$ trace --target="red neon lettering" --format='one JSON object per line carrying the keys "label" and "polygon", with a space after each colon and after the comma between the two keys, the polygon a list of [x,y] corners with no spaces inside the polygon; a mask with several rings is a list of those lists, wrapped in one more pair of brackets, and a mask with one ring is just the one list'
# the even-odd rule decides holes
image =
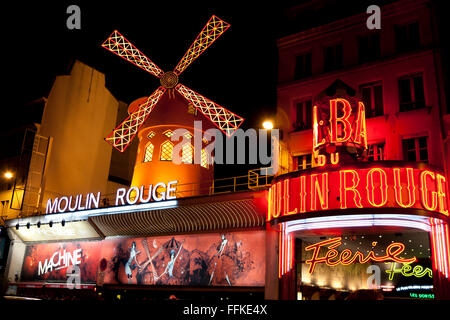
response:
{"label": "red neon lettering", "polygon": [[431,211],[435,211],[437,208],[438,201],[437,200],[437,192],[435,191],[431,191],[431,195],[432,203],[430,206],[429,201],[428,195],[427,180],[428,182],[427,177],[429,177],[435,180],[435,174],[432,172],[425,170],[420,173],[420,182],[421,198],[421,202],[424,208]]}
{"label": "red neon lettering", "polygon": [[394,177],[394,181],[395,199],[397,204],[402,207],[407,208],[413,206],[416,200],[415,197],[415,189],[414,176],[414,172],[412,168],[406,168],[407,178],[407,184],[406,188],[408,191],[408,203],[405,204],[403,201],[402,191],[403,189],[400,176],[400,168],[393,168]]}
{"label": "red neon lettering", "polygon": [[317,198],[317,194],[320,202],[321,207],[322,211],[328,209],[328,173],[323,173],[321,174],[322,178],[322,184],[320,185],[318,181],[318,174],[312,174],[311,177],[311,211],[316,211],[316,204]]}
{"label": "red neon lettering", "polygon": [[[367,191],[367,199],[370,204],[375,207],[380,207],[385,205],[387,201],[387,179],[386,174],[384,170],[380,168],[372,168],[367,174],[367,183],[366,187]],[[374,179],[373,177],[374,173],[378,173],[380,178],[380,183],[379,185],[381,202],[377,203],[375,201],[375,192]]]}
{"label": "red neon lettering", "polygon": [[[363,207],[361,203],[361,196],[359,192],[356,188],[358,185],[360,180],[359,177],[358,173],[354,170],[341,170],[339,171],[340,177],[340,201],[341,205],[340,208],[342,209],[346,209],[347,207],[347,200],[346,195],[348,191],[353,191],[354,195],[353,199],[355,204],[358,208],[362,208]],[[348,173],[352,174],[352,184],[351,186],[347,186],[346,181],[346,176]]]}
{"label": "red neon lettering", "polygon": [[288,215],[295,214],[299,211],[297,210],[299,209],[295,208],[292,210],[290,210],[289,201],[290,203],[290,179],[286,179],[284,182],[284,202],[285,200],[284,209],[284,215]]}
{"label": "red neon lettering", "polygon": [[273,218],[278,218],[280,215],[282,211],[282,205],[281,182],[278,182],[272,186],[274,189],[273,193],[274,195],[274,207]]}
{"label": "red neon lettering", "polygon": [[331,164],[338,164],[339,162],[339,153],[337,152],[333,153],[331,153],[330,156],[330,160]]}
{"label": "red neon lettering", "polygon": [[439,174],[436,175],[437,185],[437,196],[439,200],[439,212],[445,215],[448,215],[448,209],[446,209],[446,191],[445,185],[446,187],[446,181],[445,177]]}
{"label": "red neon lettering", "polygon": [[306,187],[306,176],[301,176],[300,179],[300,191],[299,195],[300,207],[300,212],[302,213],[306,212],[306,194],[307,196]]}
{"label": "red neon lettering", "polygon": [[[330,142],[333,143],[340,142],[344,142],[348,140],[351,136],[352,131],[352,127],[350,121],[348,120],[351,114],[351,105],[347,100],[338,98],[339,99],[334,99],[330,100]],[[342,106],[343,117],[337,117],[337,108],[339,102]],[[341,134],[338,138],[338,123],[340,123],[342,127],[341,128]]]}
{"label": "red neon lettering", "polygon": [[273,203],[274,203],[272,198],[273,196],[273,186],[269,188],[268,201],[268,206],[267,217],[266,221],[270,221],[272,217],[274,208],[273,207]]}
{"label": "red neon lettering", "polygon": [[[342,244],[341,237],[336,237],[305,247],[305,251],[313,250],[312,258],[306,261],[309,266],[309,273],[313,273],[317,264],[324,263],[328,266],[332,267],[339,264],[348,265],[357,261],[362,264],[372,261],[378,262],[393,261],[401,263],[411,263],[417,261],[416,257],[405,259],[398,256],[405,250],[405,245],[398,242],[391,243],[386,249],[386,256],[376,257],[373,251],[369,252],[365,258],[361,251],[356,251],[352,258],[353,253],[350,249],[346,249],[341,252],[338,257],[338,252],[335,248]],[[325,246],[329,247],[328,250],[324,257],[319,257],[320,249]],[[331,261],[337,257],[339,258],[333,261]]]}
{"label": "red neon lettering", "polygon": [[317,157],[317,161],[316,162],[317,166],[324,166],[326,163],[326,159],[325,155],[320,155],[320,153]]}
{"label": "red neon lettering", "polygon": [[358,104],[358,110],[354,138],[354,142],[360,144],[362,144],[366,149],[367,147],[367,132],[366,128],[365,111],[364,103],[360,102]]}

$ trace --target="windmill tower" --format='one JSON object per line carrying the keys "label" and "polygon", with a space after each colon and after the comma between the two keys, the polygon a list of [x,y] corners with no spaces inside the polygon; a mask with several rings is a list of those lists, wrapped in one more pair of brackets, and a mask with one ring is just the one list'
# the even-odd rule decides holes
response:
{"label": "windmill tower", "polygon": [[[145,186],[154,185],[159,182],[178,181],[178,196],[189,196],[199,194],[205,191],[199,189],[198,184],[213,180],[213,165],[207,163],[205,148],[207,141],[203,140],[201,154],[201,163],[194,164],[194,122],[206,118],[211,121],[202,121],[203,132],[214,125],[227,136],[231,136],[242,123],[244,119],[179,83],[179,77],[184,70],[208,48],[230,25],[216,16],[212,16],[173,71],[164,72],[116,30],[110,36],[101,46],[132,63],[160,79],[160,86],[148,97],[143,97],[132,102],[128,109],[129,116],[104,139],[122,153],[133,139],[138,134],[139,144],[132,182],[132,186]],[[180,128],[186,129],[185,137],[193,142],[183,144],[181,154],[181,164],[174,164],[173,159],[173,149],[176,142],[170,141],[174,131]],[[157,104],[161,106],[155,108]]]}

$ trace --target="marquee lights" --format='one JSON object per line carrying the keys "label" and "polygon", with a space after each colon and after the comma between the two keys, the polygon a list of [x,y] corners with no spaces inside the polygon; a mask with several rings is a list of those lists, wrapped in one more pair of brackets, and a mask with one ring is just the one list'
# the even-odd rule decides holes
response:
{"label": "marquee lights", "polygon": [[[404,251],[405,247],[404,243],[397,242],[391,243],[386,249],[386,256],[377,257],[372,250],[364,257],[363,253],[359,251],[353,252],[349,249],[345,249],[340,252],[335,249],[342,244],[341,237],[332,238],[332,239],[325,240],[315,244],[305,247],[305,251],[313,250],[313,254],[311,259],[305,261],[305,263],[310,265],[309,269],[309,273],[313,273],[316,265],[321,263],[325,263],[328,266],[332,267],[340,264],[345,265],[349,265],[358,261],[361,264],[367,263],[371,261],[378,262],[393,261],[401,263],[411,263],[417,261],[416,257],[405,259],[398,256]],[[320,249],[323,247],[328,247],[328,250],[325,256],[319,257]],[[371,244],[375,247],[376,242]]]}
{"label": "marquee lights", "polygon": [[308,212],[319,212],[324,210],[356,208],[408,208],[423,209],[440,213],[448,217],[446,186],[445,176],[427,169],[395,167],[372,167],[374,168],[350,169],[340,169],[342,170],[316,172],[292,177],[280,178],[272,186],[270,190],[270,197],[267,221],[286,216],[298,215]]}

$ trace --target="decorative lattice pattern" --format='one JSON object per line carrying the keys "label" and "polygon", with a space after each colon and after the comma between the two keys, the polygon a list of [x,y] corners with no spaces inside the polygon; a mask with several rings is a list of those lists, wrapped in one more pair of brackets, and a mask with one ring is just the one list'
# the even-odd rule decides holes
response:
{"label": "decorative lattice pattern", "polygon": [[173,144],[169,141],[167,140],[161,144],[161,149],[160,160],[163,161],[172,161],[173,148]]}
{"label": "decorative lattice pattern", "polygon": [[164,73],[159,67],[150,60],[142,53],[132,44],[116,30],[110,35],[110,36],[101,46],[117,55],[141,68],[154,75],[157,77],[161,77]]}
{"label": "decorative lattice pattern", "polygon": [[242,123],[244,119],[219,105],[206,98],[183,85],[178,83],[176,90],[189,101],[202,113],[207,117],[221,130],[228,136],[231,136],[238,128]]}
{"label": "decorative lattice pattern", "polygon": [[197,37],[191,46],[182,58],[174,70],[175,73],[180,74],[202,53],[218,38],[231,26],[224,21],[213,15],[207,23],[203,29]]}
{"label": "decorative lattice pattern", "polygon": [[182,163],[191,164],[193,163],[193,148],[191,144],[189,143],[185,143],[182,148]]}
{"label": "decorative lattice pattern", "polygon": [[143,162],[148,162],[152,161],[152,158],[154,149],[154,145],[150,143],[150,144],[147,145],[145,150]]}
{"label": "decorative lattice pattern", "polygon": [[208,168],[208,155],[205,149],[202,149],[201,154],[201,167]]}
{"label": "decorative lattice pattern", "polygon": [[193,136],[191,133],[187,132],[183,134],[184,137],[188,139],[191,139]]}
{"label": "decorative lattice pattern", "polygon": [[171,137],[173,136],[173,132],[170,130],[166,130],[168,131],[163,132],[163,136],[164,134],[165,136],[170,138]]}
{"label": "decorative lattice pattern", "polygon": [[105,138],[106,141],[114,146],[115,148],[121,152],[123,152],[129,144],[141,126],[145,121],[159,100],[166,90],[164,87],[159,87],[147,100],[146,102],[139,106],[138,110],[137,110],[126,118],[109,136]]}
{"label": "decorative lattice pattern", "polygon": [[157,134],[154,134],[156,133],[152,131],[146,136],[150,139],[152,138]]}

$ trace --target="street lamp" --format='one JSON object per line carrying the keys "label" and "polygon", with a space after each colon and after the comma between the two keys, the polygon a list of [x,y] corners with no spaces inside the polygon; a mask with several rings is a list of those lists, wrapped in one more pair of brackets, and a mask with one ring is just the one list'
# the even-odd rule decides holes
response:
{"label": "street lamp", "polygon": [[4,178],[8,179],[8,180],[12,178],[13,177],[13,173],[10,171],[6,171],[4,174]]}
{"label": "street lamp", "polygon": [[264,124],[262,124],[264,129],[269,130],[273,129],[274,125],[273,127],[273,122],[269,120],[267,120],[262,123]]}

